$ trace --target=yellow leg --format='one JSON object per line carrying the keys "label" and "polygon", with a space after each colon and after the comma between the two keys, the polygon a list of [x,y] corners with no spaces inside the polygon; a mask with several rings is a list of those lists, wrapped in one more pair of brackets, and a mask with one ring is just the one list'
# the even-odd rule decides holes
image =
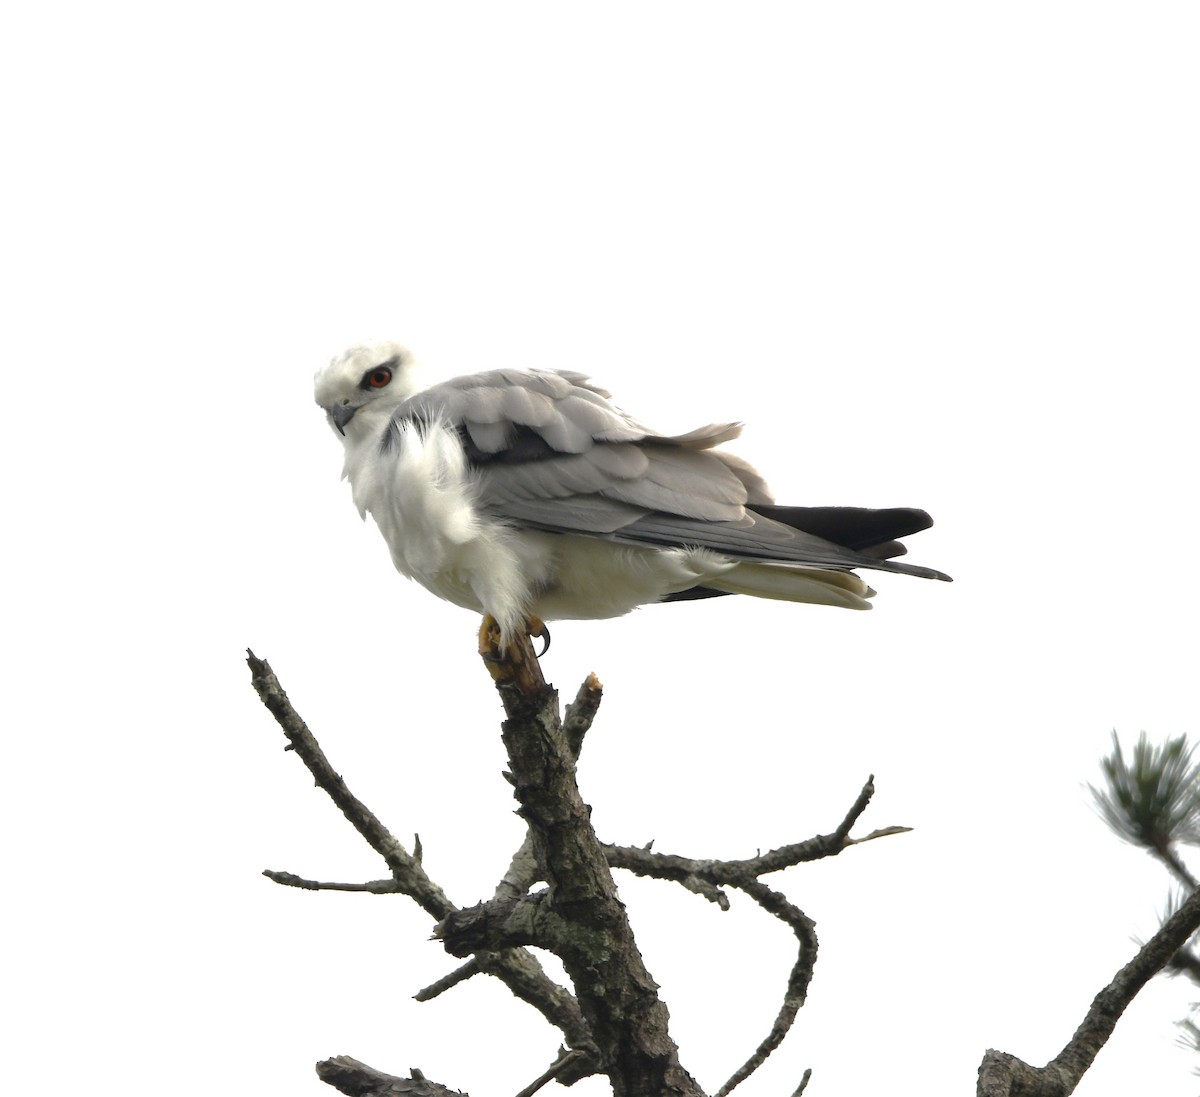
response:
{"label": "yellow leg", "polygon": [[500,629],[498,624],[491,615],[483,615],[478,636],[478,649],[480,656],[486,660],[499,661],[503,660],[503,654],[500,644]]}
{"label": "yellow leg", "polygon": [[501,646],[501,628],[492,616],[484,615],[479,631],[479,653],[494,680],[499,684],[508,683],[516,684],[524,693],[545,687],[545,682],[528,636],[548,637],[548,631],[542,621],[533,618],[526,623],[526,627],[507,647]]}

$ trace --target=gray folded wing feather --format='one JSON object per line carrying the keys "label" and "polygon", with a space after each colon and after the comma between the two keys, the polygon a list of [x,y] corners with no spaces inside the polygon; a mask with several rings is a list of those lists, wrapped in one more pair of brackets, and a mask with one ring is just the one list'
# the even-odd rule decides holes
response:
{"label": "gray folded wing feather", "polygon": [[864,567],[940,578],[940,573],[848,549],[746,508],[772,502],[763,478],[744,460],[711,448],[738,435],[740,424],[714,424],[677,436],[658,435],[623,412],[580,373],[497,370],[454,379],[416,394],[397,409],[392,428],[404,421],[441,422],[457,430],[474,471],[477,504],[483,512],[516,526],[599,537],[632,544],[706,548],[733,557],[834,569]]}
{"label": "gray folded wing feather", "polygon": [[948,576],[933,569],[876,557],[868,552],[849,549],[764,517],[751,514],[750,524],[718,523],[699,523],[673,515],[655,513],[644,516],[614,532],[613,539],[643,544],[704,547],[731,557],[777,563],[788,563],[840,570],[859,567],[947,581]]}
{"label": "gray folded wing feather", "polygon": [[591,522],[578,528],[565,523],[572,509],[564,505],[568,500],[578,508],[592,507],[591,513],[617,514],[612,506],[600,508],[600,502],[621,504],[631,518],[660,511],[701,521],[738,523],[745,519],[746,490],[741,480],[722,462],[707,452],[670,447],[660,442],[620,443],[593,442],[585,452],[561,452],[525,462],[491,462],[477,466],[477,503],[483,510],[507,519],[522,519],[530,514],[530,505],[552,501],[563,508],[564,530],[594,528]]}
{"label": "gray folded wing feather", "polygon": [[502,453],[520,427],[536,431],[549,446],[559,453],[580,453],[597,441],[634,441],[646,436],[647,430],[611,404],[606,391],[589,384],[583,374],[542,371],[495,370],[453,379],[416,394],[397,409],[397,418],[426,419],[437,417],[465,429],[473,442],[484,454]]}
{"label": "gray folded wing feather", "polygon": [[[738,424],[715,424],[674,437],[657,434],[616,407],[603,390],[589,384],[581,374],[534,371],[496,370],[455,379],[416,394],[397,409],[392,423],[440,421],[458,430],[478,481],[477,503],[487,512],[518,521],[534,512],[545,516],[545,503],[573,500],[576,506],[560,511],[564,518],[574,510],[580,517],[580,531],[612,526],[619,512],[625,521],[638,514],[661,510],[694,518],[718,521],[741,521],[749,495],[763,493],[761,481],[749,466],[708,450],[739,432]],[[620,509],[603,502],[625,504]]]}

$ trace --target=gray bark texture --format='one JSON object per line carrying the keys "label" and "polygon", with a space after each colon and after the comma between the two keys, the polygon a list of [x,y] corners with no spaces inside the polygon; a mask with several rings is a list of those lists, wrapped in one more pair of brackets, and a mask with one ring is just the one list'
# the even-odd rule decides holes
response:
{"label": "gray bark texture", "polygon": [[[435,935],[449,954],[467,961],[414,997],[425,1002],[482,973],[499,979],[561,1031],[565,1046],[556,1060],[517,1096],[529,1097],[552,1080],[567,1085],[593,1074],[605,1074],[616,1097],[704,1097],[700,1087],[684,1068],[669,1030],[669,1014],[643,961],[611,874],[614,867],[684,886],[724,910],[730,906],[726,888],[737,889],[790,927],[798,950],[779,1013],[768,1035],[716,1093],[723,1097],[758,1068],[785,1037],[806,999],[818,945],[814,922],[760,877],[801,863],[832,856],[863,842],[906,832],[907,827],[886,827],[856,839],[849,836],[874,794],[871,778],[834,831],[739,860],[698,859],[600,843],[576,780],[576,763],[602,696],[600,683],[590,675],[561,718],[556,690],[546,684],[527,636],[502,650],[496,623],[485,617],[479,650],[497,688],[506,716],[501,728],[514,794],[528,833],[489,901],[459,908],[423,870],[419,838],[411,853],[349,789],[294,708],[268,664],[248,653],[254,688],[317,783],[388,866],[388,878],[361,883],[322,882],[271,869],[263,874],[280,885],[307,889],[406,894],[436,919]],[[1097,997],[1068,1045],[1045,1067],[1034,1067],[1010,1054],[989,1049],[979,1069],[977,1097],[1065,1097],[1072,1092],[1139,989],[1171,960],[1200,925],[1200,892],[1193,894]],[[384,1073],[345,1055],[318,1063],[318,1077],[343,1093],[363,1097],[456,1097],[457,1092],[412,1070],[407,1078]],[[549,979],[529,945],[558,955],[570,977],[573,992]],[[804,1091],[811,1074],[806,1070],[795,1095]]]}

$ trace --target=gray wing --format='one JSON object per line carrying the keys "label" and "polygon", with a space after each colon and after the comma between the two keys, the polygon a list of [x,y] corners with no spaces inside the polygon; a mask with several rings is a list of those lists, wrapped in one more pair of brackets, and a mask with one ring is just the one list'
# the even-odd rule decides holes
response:
{"label": "gray wing", "polygon": [[[482,511],[515,526],[590,536],[643,545],[707,548],[733,557],[841,569],[863,567],[936,577],[941,573],[869,555],[871,547],[910,531],[886,532],[905,523],[877,523],[886,535],[844,539],[841,545],[792,524],[805,508],[772,508],[770,492],[759,474],[744,460],[711,448],[740,434],[740,424],[713,424],[682,435],[660,436],[613,405],[607,392],[590,384],[584,375],[564,372],[497,370],[454,379],[416,394],[397,409],[387,440],[403,421],[442,422],[457,430],[477,481],[477,502]],[[910,516],[921,512],[895,511]]]}
{"label": "gray wing", "polygon": [[401,421],[441,421],[457,430],[478,482],[477,502],[483,510],[519,524],[526,522],[578,532],[611,534],[641,516],[658,511],[710,521],[743,521],[745,503],[752,492],[766,503],[770,494],[750,467],[710,448],[740,433],[739,424],[716,424],[679,436],[661,436],[616,407],[605,391],[588,383],[584,375],[566,372],[497,370],[454,379],[416,394],[395,411],[390,437]]}

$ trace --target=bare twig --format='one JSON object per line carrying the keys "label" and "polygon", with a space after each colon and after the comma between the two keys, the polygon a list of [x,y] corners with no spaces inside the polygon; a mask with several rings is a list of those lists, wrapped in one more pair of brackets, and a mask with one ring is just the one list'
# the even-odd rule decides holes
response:
{"label": "bare twig", "polygon": [[263,875],[280,885],[314,891],[323,890],[347,892],[362,892],[376,894],[394,894],[403,892],[403,886],[394,879],[377,880],[358,884],[314,881],[297,876],[291,873],[264,869]]}
{"label": "bare twig", "polygon": [[[330,764],[308,727],[293,707],[269,664],[247,651],[253,686],[288,738],[289,745],[306,765],[319,787],[325,791],[388,866],[400,892],[413,898],[420,906],[440,920],[458,909],[372,812],[354,796]],[[550,1023],[561,1029],[568,1046],[593,1057],[595,1045],[575,997],[548,977],[535,957],[526,951],[509,949],[501,952],[486,952],[474,957],[479,969],[502,980],[515,996],[536,1008]]]}
{"label": "bare twig", "polygon": [[684,888],[697,894],[718,906],[722,911],[728,911],[730,907],[728,896],[724,890],[714,885],[709,881],[697,875],[689,875],[677,881]]}
{"label": "bare twig", "polygon": [[812,1070],[809,1068],[804,1071],[799,1085],[791,1097],[801,1097],[805,1090],[811,1078]]}
{"label": "bare twig", "polygon": [[561,1075],[578,1061],[581,1057],[578,1052],[563,1049],[558,1058],[547,1070],[530,1084],[519,1092],[515,1097],[531,1097],[546,1084]]}
{"label": "bare twig", "polygon": [[568,746],[573,756],[577,761],[581,752],[584,736],[591,726],[601,703],[603,691],[599,680],[593,672],[587,678],[578,690],[575,700],[566,707],[563,720],[563,732]]}
{"label": "bare twig", "polygon": [[781,1044],[805,1001],[817,953],[817,940],[814,922],[782,895],[757,880],[751,880],[736,884],[765,909],[791,926],[799,944],[798,956],[789,974],[784,1000],[769,1033],[751,1056],[718,1091],[716,1097],[724,1097],[762,1065],[770,1054]]}
{"label": "bare twig", "polygon": [[893,825],[875,830],[859,838],[847,838],[845,843],[847,847],[854,845],[859,845],[873,840],[905,833],[911,833],[914,828],[903,826],[897,826]]}
{"label": "bare twig", "polygon": [[726,884],[737,885],[741,881],[785,869],[801,863],[838,855],[845,849],[876,838],[909,832],[911,828],[894,826],[875,831],[861,839],[848,838],[849,831],[864,811],[874,791],[872,776],[867,781],[845,818],[833,832],[742,859],[726,860],[688,858],[676,855],[654,853],[648,848],[605,844],[605,852],[611,866],[624,869],[643,876],[674,881],[695,890],[689,880],[701,880],[714,887]]}
{"label": "bare twig", "polygon": [[415,1000],[422,1002],[428,1001],[481,972],[476,960],[472,958],[449,974],[414,995]]}
{"label": "bare twig", "polygon": [[456,907],[400,843],[368,808],[352,794],[340,775],[336,773],[313,735],[293,707],[269,664],[248,651],[248,663],[252,672],[252,682],[260,698],[279,724],[292,747],[312,774],[318,786],[326,792],[359,833],[384,860],[401,889],[429,913],[440,920]]}
{"label": "bare twig", "polygon": [[790,973],[784,1001],[768,1035],[751,1056],[719,1091],[718,1097],[722,1097],[752,1074],[781,1043],[804,1002],[816,957],[817,943],[814,924],[804,913],[757,878],[802,862],[836,855],[852,845],[889,834],[902,833],[910,828],[890,827],[855,841],[848,834],[865,810],[874,794],[873,776],[868,779],[844,817],[832,833],[739,860],[704,860],[651,852],[648,848],[604,846],[610,865],[645,876],[675,881],[728,909],[728,900],[721,886],[728,885],[744,891],[767,910],[790,926],[799,941],[799,955]]}
{"label": "bare twig", "polygon": [[[866,809],[874,794],[873,774],[869,776],[858,796],[837,828],[830,834],[817,836],[804,842],[784,846],[753,859],[746,867],[753,867],[756,875],[777,871],[801,863],[837,855],[850,845],[857,844],[848,837],[850,831]],[[901,827],[887,828],[888,833],[901,833],[910,829]]]}
{"label": "bare twig", "polygon": [[977,1097],[1065,1097],[1072,1093],[1100,1050],[1111,1035],[1123,1012],[1146,983],[1164,967],[1200,926],[1200,891],[1196,891],[1161,926],[1159,930],[1095,997],[1083,1021],[1062,1051],[1044,1067],[1034,1067],[1010,1054],[988,1049],[980,1066],[977,1088]]}

